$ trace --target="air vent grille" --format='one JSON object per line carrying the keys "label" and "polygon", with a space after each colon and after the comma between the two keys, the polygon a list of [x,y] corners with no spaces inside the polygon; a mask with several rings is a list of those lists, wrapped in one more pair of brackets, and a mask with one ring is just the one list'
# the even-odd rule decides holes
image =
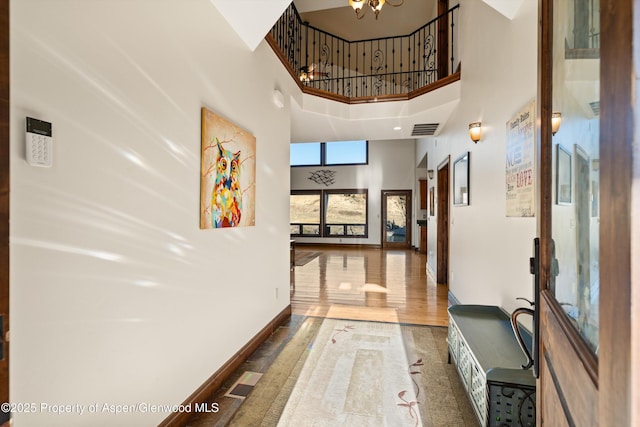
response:
{"label": "air vent grille", "polygon": [[593,112],[594,116],[596,116],[596,117],[600,115],[600,101],[590,102],[589,104]]}
{"label": "air vent grille", "polygon": [[415,124],[412,132],[412,136],[430,136],[434,135],[440,123],[428,123],[426,124]]}

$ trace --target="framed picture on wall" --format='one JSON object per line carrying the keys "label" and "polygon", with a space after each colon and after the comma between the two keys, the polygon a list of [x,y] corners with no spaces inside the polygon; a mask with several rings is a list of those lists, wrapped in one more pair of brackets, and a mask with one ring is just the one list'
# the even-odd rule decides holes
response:
{"label": "framed picture on wall", "polygon": [[567,149],[558,144],[556,147],[556,204],[561,205],[566,205],[571,204],[572,200],[572,155]]}
{"label": "framed picture on wall", "polygon": [[470,204],[469,195],[469,177],[470,153],[467,152],[454,161],[453,168],[453,202],[454,206],[465,206]]}
{"label": "framed picture on wall", "polygon": [[200,201],[200,229],[212,229],[232,227],[250,227],[255,226],[256,151],[256,138],[248,131],[241,128],[203,106],[201,110],[201,162]]}

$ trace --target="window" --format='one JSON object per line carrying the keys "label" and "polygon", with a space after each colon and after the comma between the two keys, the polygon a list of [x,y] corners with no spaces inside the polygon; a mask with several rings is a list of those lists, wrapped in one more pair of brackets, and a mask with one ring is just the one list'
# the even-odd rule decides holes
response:
{"label": "window", "polygon": [[368,141],[364,140],[349,141],[302,143],[291,144],[290,155],[290,166],[324,166],[347,165],[364,165],[368,164]]}
{"label": "window", "polygon": [[290,234],[302,236],[320,236],[321,218],[320,208],[321,192],[297,192],[290,195]]}
{"label": "window", "polygon": [[325,191],[325,216],[326,236],[359,236],[366,235],[367,211],[367,192],[341,192]]}
{"label": "window", "polygon": [[321,157],[321,143],[298,143],[290,145],[290,166],[317,166],[322,165]]}
{"label": "window", "polygon": [[368,227],[367,220],[368,206],[367,202],[368,196],[367,190],[357,189],[353,190],[327,190],[293,191],[290,198],[290,230],[292,236],[321,237],[367,237]]}
{"label": "window", "polygon": [[329,142],[324,144],[325,154],[324,158],[325,160],[324,165],[347,165],[368,164],[368,146],[367,141],[342,141],[340,142]]}

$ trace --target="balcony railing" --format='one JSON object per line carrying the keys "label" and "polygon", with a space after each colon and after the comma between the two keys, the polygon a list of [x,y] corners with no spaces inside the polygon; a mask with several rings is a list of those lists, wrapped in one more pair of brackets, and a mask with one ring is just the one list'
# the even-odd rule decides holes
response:
{"label": "balcony railing", "polygon": [[598,59],[600,56],[600,0],[573,0],[573,7],[568,11],[573,18],[572,23],[571,36],[565,40],[565,59]]}
{"label": "balcony railing", "polygon": [[450,81],[459,79],[460,65],[456,43],[459,4],[432,20],[409,35],[357,41],[349,41],[304,23],[301,19],[293,3],[290,4],[266,38],[294,78],[298,80],[303,91],[349,103],[364,102],[371,100],[395,100],[411,98]]}

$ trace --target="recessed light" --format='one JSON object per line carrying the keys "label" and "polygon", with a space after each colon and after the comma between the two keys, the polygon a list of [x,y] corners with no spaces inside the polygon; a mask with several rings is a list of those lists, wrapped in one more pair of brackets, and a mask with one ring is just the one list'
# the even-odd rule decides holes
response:
{"label": "recessed light", "polygon": [[396,131],[403,129],[399,126],[396,126],[392,129]]}

